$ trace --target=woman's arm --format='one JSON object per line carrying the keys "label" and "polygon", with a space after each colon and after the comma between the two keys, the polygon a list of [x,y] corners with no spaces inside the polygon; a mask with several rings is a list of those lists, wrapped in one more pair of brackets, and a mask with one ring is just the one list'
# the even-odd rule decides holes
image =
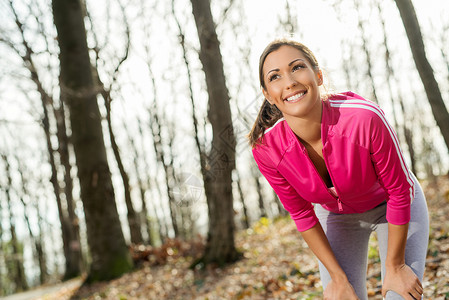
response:
{"label": "woman's arm", "polygon": [[405,264],[405,249],[410,218],[410,210],[411,202],[414,197],[414,184],[412,176],[406,165],[395,131],[387,121],[383,112],[378,108],[373,110],[376,114],[372,116],[370,129],[371,139],[371,157],[380,183],[385,189],[388,195],[386,218],[388,222],[388,246],[386,262],[386,275],[383,283],[382,294],[385,295],[388,290],[394,291],[406,299],[420,299],[422,294],[422,286],[419,280],[410,267]]}
{"label": "woman's arm", "polygon": [[385,261],[386,269],[386,274],[382,290],[382,295],[385,297],[388,290],[394,291],[406,299],[421,299],[423,292],[423,288],[421,283],[410,267],[405,264],[405,248],[407,239],[408,227],[408,223],[404,225],[396,225],[389,223],[388,226],[388,246],[386,262]]}
{"label": "woman's arm", "polygon": [[302,236],[312,251],[327,269],[331,277],[331,281],[323,292],[324,299],[358,299],[353,288],[349,282],[345,273],[339,264],[333,252],[326,236],[319,222],[315,226],[305,231],[301,232]]}

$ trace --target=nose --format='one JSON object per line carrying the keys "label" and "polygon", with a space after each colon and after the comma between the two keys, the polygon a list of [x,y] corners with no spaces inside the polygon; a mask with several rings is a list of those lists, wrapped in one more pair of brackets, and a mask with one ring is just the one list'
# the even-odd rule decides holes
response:
{"label": "nose", "polygon": [[290,88],[295,87],[298,83],[294,76],[292,75],[294,74],[289,74],[289,76],[287,76],[286,81],[287,85],[287,89],[292,89]]}

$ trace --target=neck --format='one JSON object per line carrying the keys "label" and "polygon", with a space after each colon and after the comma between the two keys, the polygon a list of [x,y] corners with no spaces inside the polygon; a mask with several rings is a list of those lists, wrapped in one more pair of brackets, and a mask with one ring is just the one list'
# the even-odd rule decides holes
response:
{"label": "neck", "polygon": [[317,109],[312,110],[310,114],[306,117],[302,118],[290,116],[284,116],[287,123],[292,130],[301,141],[301,142],[313,145],[316,143],[321,142],[321,123],[322,109],[322,105],[321,101],[317,101]]}

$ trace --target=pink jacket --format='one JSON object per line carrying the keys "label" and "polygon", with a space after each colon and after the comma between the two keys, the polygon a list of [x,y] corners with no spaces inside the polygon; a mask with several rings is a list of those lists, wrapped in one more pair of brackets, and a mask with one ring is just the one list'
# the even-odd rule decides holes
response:
{"label": "pink jacket", "polygon": [[304,231],[314,226],[318,221],[311,203],[318,203],[331,212],[344,214],[365,212],[387,200],[386,219],[393,224],[400,225],[408,223],[410,219],[410,204],[414,197],[414,185],[411,174],[407,167],[395,132],[386,120],[383,111],[375,104],[351,92],[333,95],[323,103],[321,130],[324,160],[335,188],[335,193],[326,186],[309,157],[306,150],[283,118],[265,132],[262,143],[253,148],[253,155],[261,172],[266,178],[293,219],[299,231]]}

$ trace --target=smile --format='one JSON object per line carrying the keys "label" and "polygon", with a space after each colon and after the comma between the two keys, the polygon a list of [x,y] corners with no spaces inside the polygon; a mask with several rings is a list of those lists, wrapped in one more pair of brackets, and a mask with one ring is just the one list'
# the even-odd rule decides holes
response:
{"label": "smile", "polygon": [[285,99],[284,101],[286,101],[292,103],[299,101],[307,92],[305,91],[298,93]]}

